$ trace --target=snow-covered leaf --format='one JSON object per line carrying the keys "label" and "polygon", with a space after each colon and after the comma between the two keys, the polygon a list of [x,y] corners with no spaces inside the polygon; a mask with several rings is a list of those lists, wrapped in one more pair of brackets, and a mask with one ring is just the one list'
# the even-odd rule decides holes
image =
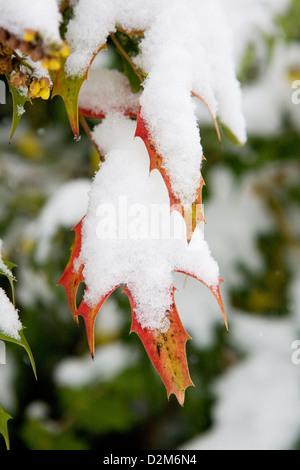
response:
{"label": "snow-covered leaf", "polygon": [[199,168],[199,185],[196,193],[197,195],[195,200],[190,204],[183,204],[179,196],[175,193],[171,183],[170,176],[164,164],[162,156],[158,154],[154,144],[142,118],[140,111],[137,118],[137,124],[135,136],[142,139],[148,151],[150,162],[150,171],[157,170],[160,172],[164,181],[169,194],[171,210],[179,210],[185,218],[187,230],[187,239],[190,243],[194,231],[198,224],[204,221],[204,216],[202,204],[202,190],[204,183],[204,181]]}
{"label": "snow-covered leaf", "polygon": [[19,338],[12,337],[8,335],[4,334],[0,332],[0,340],[11,342],[16,344],[24,348],[29,358],[34,375],[37,380],[37,375],[36,366],[33,354],[26,338],[23,331],[25,327],[23,327],[18,331],[19,335]]}
{"label": "snow-covered leaf", "polygon": [[20,321],[19,314],[15,307],[14,284],[15,278],[11,270],[15,267],[15,264],[9,261],[3,260],[2,255],[2,241],[0,238],[0,275],[3,275],[7,277],[11,285],[13,302],[11,302],[4,290],[0,287],[0,340],[16,343],[17,344],[25,349],[29,357],[35,377],[36,377],[36,366],[32,352],[24,334],[24,327]]}
{"label": "snow-covered leaf", "polygon": [[[132,310],[132,331],[137,332],[145,347],[150,358],[165,384],[168,394],[175,393],[179,402],[183,404],[185,388],[191,385],[185,354],[185,344],[188,337],[180,321],[174,301],[174,288],[171,273],[179,271],[195,277],[209,288],[216,297],[227,325],[219,290],[220,280],[218,266],[211,256],[207,245],[199,229],[194,231],[189,244],[186,239],[186,232],[181,230],[178,239],[171,229],[163,238],[159,219],[153,218],[152,225],[148,227],[149,211],[157,204],[159,209],[167,209],[161,214],[165,224],[173,223],[182,229],[186,225],[180,214],[170,211],[170,202],[164,183],[158,172],[153,171],[149,173],[149,157],[146,147],[140,139],[135,138],[136,122],[119,114],[111,114],[94,129],[93,136],[106,158],[94,178],[89,196],[89,203],[87,214],[75,228],[75,241],[69,262],[59,283],[65,287],[73,316],[76,322],[79,315],[84,318],[91,354],[94,355],[94,324],[100,309],[107,298],[118,286],[122,285],[129,298]],[[86,285],[81,303],[76,311],[76,295],[78,284],[81,280]],[[131,219],[126,212],[126,206],[119,207],[124,200],[129,212],[141,208],[142,214]],[[102,227],[109,232],[101,233]],[[105,210],[109,210],[106,219]]]}
{"label": "snow-covered leaf", "polygon": [[71,249],[71,255],[68,262],[63,274],[59,280],[58,285],[61,285],[65,288],[67,295],[71,312],[75,322],[77,322],[77,306],[76,297],[78,288],[80,284],[83,280],[82,270],[84,266],[75,266],[76,261],[80,255],[81,247],[81,240],[82,220],[74,227],[75,235],[75,239],[73,245]]}
{"label": "snow-covered leaf", "polygon": [[119,112],[129,117],[136,118],[139,110],[139,101],[140,93],[132,93],[128,79],[122,73],[116,70],[102,69],[97,70],[90,70],[88,78],[83,84],[79,96],[79,112],[85,116],[95,118],[102,119],[108,114],[112,112]]}

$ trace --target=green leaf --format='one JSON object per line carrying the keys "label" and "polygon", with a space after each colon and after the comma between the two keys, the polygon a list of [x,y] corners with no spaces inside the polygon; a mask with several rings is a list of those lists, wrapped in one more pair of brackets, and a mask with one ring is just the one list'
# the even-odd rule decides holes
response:
{"label": "green leaf", "polygon": [[123,73],[128,79],[133,93],[136,93],[140,91],[141,87],[141,83],[139,78],[136,73],[136,72],[131,65],[124,57],[120,52],[123,64]]}
{"label": "green leaf", "polygon": [[230,130],[228,126],[226,126],[223,122],[218,119],[217,120],[218,124],[222,127],[224,133],[229,140],[235,145],[240,147],[244,146],[244,143],[240,142],[236,135]]}
{"label": "green leaf", "polygon": [[137,68],[134,63],[132,59],[134,57],[138,54],[139,50],[139,43],[141,38],[141,34],[125,34],[120,31],[116,31],[116,33],[110,34],[110,38],[113,42],[115,46],[117,52],[120,56],[122,61],[123,69],[123,73],[128,79],[133,93],[139,92],[141,88],[141,84],[143,81],[143,75],[142,71]]}
{"label": "green leaf", "polygon": [[87,74],[81,77],[72,77],[67,75],[65,71],[64,67],[62,67],[57,74],[52,93],[52,98],[58,95],[63,99],[69,120],[71,128],[75,138],[79,138],[79,130],[78,107],[78,99],[80,90],[83,83],[87,79]]}
{"label": "green leaf", "polygon": [[[36,378],[37,378],[36,369],[34,358],[28,343],[25,337],[23,330],[26,327],[21,327],[23,328],[19,331],[20,339],[20,340],[13,338],[9,336],[5,335],[0,331],[0,340],[2,340],[15,343],[23,347],[26,351],[29,357],[35,377]],[[15,281],[15,277],[9,275],[4,271],[0,269],[0,275],[5,275],[8,279],[10,283],[12,291],[13,303],[13,305],[15,305],[15,301],[14,288],[13,281]],[[12,269],[17,266],[15,264],[11,262],[6,260],[2,260],[5,265],[9,270],[11,272]]]}
{"label": "green leaf", "polygon": [[[0,268],[0,275],[2,275],[6,276],[10,283],[11,289],[12,291],[13,305],[15,305],[15,298],[13,281],[15,280],[14,276],[11,276],[9,275]],[[5,265],[9,270],[11,273],[11,270],[17,266],[13,263],[7,260],[2,259],[2,260]]]}
{"label": "green leaf", "polygon": [[84,74],[81,76],[70,76],[66,73],[64,65],[59,71],[56,76],[52,92],[52,98],[55,96],[59,96],[63,99],[70,124],[72,131],[74,135],[75,139],[79,139],[79,125],[78,102],[79,95],[81,87],[83,83],[88,77],[88,73],[94,59],[101,50],[107,49],[106,43],[100,47],[100,48],[94,55],[91,61],[87,67]]}
{"label": "green leaf", "polygon": [[24,108],[25,103],[28,101],[32,104],[32,103],[31,99],[27,97],[28,96],[24,93],[24,89],[20,89],[13,86],[9,84],[9,80],[8,82],[9,88],[11,95],[12,93],[13,107],[13,119],[10,137],[9,141],[11,141],[14,134],[21,119],[23,113],[22,111]]}
{"label": "green leaf", "polygon": [[8,428],[7,423],[9,419],[13,419],[12,418],[0,405],[0,434],[2,434],[5,440],[5,442],[7,450],[11,449],[10,448],[9,441]]}
{"label": "green leaf", "polygon": [[0,332],[0,340],[11,342],[23,347],[26,351],[29,357],[32,368],[36,379],[37,379],[36,367],[33,355],[29,345],[25,337],[23,330],[26,327],[21,327],[23,328],[19,331],[20,339],[21,340],[7,336]]}

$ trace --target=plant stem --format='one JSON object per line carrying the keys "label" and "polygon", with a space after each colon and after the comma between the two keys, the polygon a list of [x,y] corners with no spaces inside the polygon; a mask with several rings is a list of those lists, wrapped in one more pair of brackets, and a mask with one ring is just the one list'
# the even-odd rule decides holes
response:
{"label": "plant stem", "polygon": [[110,36],[112,40],[121,53],[131,66],[136,74],[140,81],[140,83],[143,83],[143,78],[141,72],[136,65],[135,65],[130,57],[118,41],[113,33],[111,33]]}
{"label": "plant stem", "polygon": [[28,68],[33,72],[34,70],[34,68],[30,65],[15,51],[13,53],[20,63],[22,65]]}
{"label": "plant stem", "polygon": [[105,159],[104,158],[101,154],[100,150],[96,143],[92,137],[92,134],[90,129],[83,114],[79,112],[79,116],[80,122],[90,140],[93,144],[99,155],[100,160],[102,163]]}

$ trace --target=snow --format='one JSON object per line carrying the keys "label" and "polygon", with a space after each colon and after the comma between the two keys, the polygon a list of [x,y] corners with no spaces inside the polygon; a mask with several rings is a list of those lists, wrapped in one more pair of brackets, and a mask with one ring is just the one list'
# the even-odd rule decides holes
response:
{"label": "snow", "polygon": [[140,93],[132,93],[129,82],[125,75],[116,70],[110,70],[104,69],[102,70],[90,70],[88,80],[83,83],[79,96],[79,107],[94,115],[105,115],[110,112],[117,111],[123,112],[124,114],[137,115],[139,107],[139,101]]}
{"label": "snow", "polygon": [[141,39],[139,55],[134,58],[135,63],[147,74],[140,100],[142,115],[158,153],[162,156],[164,165],[170,178],[172,189],[183,203],[192,203],[196,198],[196,192],[199,186],[203,150],[201,145],[195,110],[195,98],[191,97],[191,92],[198,94],[206,103],[214,117],[218,116],[221,122],[228,127],[241,143],[245,143],[246,137],[245,125],[241,107],[241,90],[235,75],[231,46],[231,36],[223,15],[221,2],[209,0],[183,2],[182,0],[159,2],[155,0],[145,0],[141,9],[138,0],[127,1],[125,8],[123,3],[118,1],[113,2],[103,1],[99,10],[95,1],[80,0],[76,5],[74,17],[69,23],[66,39],[72,51],[66,62],[66,72],[71,76],[82,76],[88,68],[93,56],[106,41],[107,36],[116,29],[116,25],[127,31],[144,31],[144,38]]}
{"label": "snow", "polygon": [[[193,165],[195,178],[197,178],[197,170],[201,165],[200,161],[202,149],[200,145],[195,115],[194,102],[188,94],[192,91],[199,95],[206,103],[214,117],[218,116],[223,123],[227,125],[243,144],[246,138],[243,117],[241,111],[241,97],[239,85],[236,79],[231,54],[231,37],[223,16],[221,3],[208,1],[191,2],[185,3],[177,2],[176,8],[163,8],[159,17],[145,34],[145,38],[141,43],[141,53],[137,60],[142,69],[148,73],[141,99],[142,112],[159,152],[163,156],[173,180],[181,174],[183,182],[186,176],[184,168],[187,163],[186,155],[190,155],[188,165]],[[174,182],[175,192],[180,186],[180,182]],[[180,165],[180,171],[176,172],[174,167]],[[184,192],[178,189],[179,194]]]}
{"label": "snow", "polygon": [[2,288],[0,288],[0,332],[6,336],[19,340],[20,338],[19,332],[22,327],[19,317],[18,313]]}
{"label": "snow", "polygon": [[11,0],[8,2],[4,0],[0,0],[0,7],[1,14],[0,19],[0,25],[12,33],[22,38],[26,29],[31,29],[40,34],[47,45],[50,45],[54,43],[61,44],[59,25],[61,20],[61,16],[58,9],[58,4],[56,0],[32,0],[28,3],[23,0]]}
{"label": "snow", "polygon": [[17,115],[20,116],[25,113],[25,108],[21,105],[17,105]]}
{"label": "snow", "polygon": [[154,19],[160,8],[160,2],[156,0],[144,3],[141,9],[138,0],[128,0],[125,5],[121,0],[116,0],[112,2],[109,0],[103,0],[100,7],[98,0],[79,0],[74,9],[74,17],[69,23],[66,36],[66,40],[71,50],[71,53],[67,60],[66,69],[70,75],[82,75],[89,65],[93,57],[106,42],[107,37],[110,32],[115,32],[117,24],[124,30],[133,31],[144,30]]}
{"label": "snow", "polygon": [[[157,150],[162,157],[174,194],[184,203],[190,204],[195,200],[200,183],[200,173],[203,151],[195,112],[197,99],[191,97],[192,92],[205,102],[214,118],[218,117],[242,144],[246,139],[245,124],[241,106],[241,89],[236,77],[232,53],[232,40],[220,0],[214,0],[168,0],[164,2],[149,0],[143,2],[142,9],[139,0],[130,0],[125,4],[120,0],[103,0],[100,5],[97,0],[80,0],[74,3],[74,15],[68,25],[66,39],[71,51],[65,65],[66,73],[71,76],[82,76],[88,69],[94,56],[106,42],[108,36],[119,28],[126,31],[143,31],[145,36],[141,39],[139,55],[133,59],[146,75],[141,95],[133,97],[129,92],[126,103],[131,99],[136,110],[138,98],[142,115]],[[16,0],[3,3],[0,24],[20,36],[28,28],[39,31],[46,41],[58,41],[60,17],[56,0],[32,1],[30,8],[24,8],[24,2]],[[86,100],[89,106],[107,108],[107,95],[113,98],[112,106],[114,110],[119,98],[124,105],[124,92],[128,86],[116,71],[106,71],[98,76],[99,91],[93,95],[95,82],[92,75],[89,87],[84,85],[82,99]],[[102,78],[107,81],[107,75],[111,76],[108,89],[104,90]]]}
{"label": "snow", "polygon": [[[219,282],[219,268],[211,254],[202,232],[198,228],[195,232],[190,246],[187,245],[183,220],[179,213],[170,212],[169,198],[163,181],[158,171],[153,171],[149,176],[149,158],[145,147],[140,138],[134,138],[135,122],[119,114],[111,114],[93,130],[93,137],[106,159],[94,178],[89,196],[89,206],[83,222],[82,237],[82,249],[76,265],[84,264],[83,276],[87,287],[83,299],[91,306],[99,302],[101,298],[117,286],[125,283],[130,291],[136,304],[136,317],[142,326],[166,332],[170,324],[165,312],[170,309],[172,301],[172,271],[183,270],[195,275],[209,286],[216,287]],[[151,217],[153,209],[157,209],[162,217]],[[170,227],[169,232],[165,231],[165,226]],[[159,236],[153,237],[153,232]]]}

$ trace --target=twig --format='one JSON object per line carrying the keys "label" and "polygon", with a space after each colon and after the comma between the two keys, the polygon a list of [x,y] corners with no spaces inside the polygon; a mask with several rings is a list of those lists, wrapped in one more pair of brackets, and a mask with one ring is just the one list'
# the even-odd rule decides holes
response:
{"label": "twig", "polygon": [[79,112],[79,116],[80,122],[90,140],[93,144],[99,155],[100,160],[102,163],[105,159],[101,154],[100,150],[97,144],[93,138],[92,135],[91,131],[88,125],[84,116]]}
{"label": "twig", "polygon": [[141,73],[137,66],[135,65],[130,57],[118,41],[113,33],[111,33],[110,36],[112,40],[121,53],[131,66],[136,74],[140,81],[140,83],[143,83],[143,78]]}

